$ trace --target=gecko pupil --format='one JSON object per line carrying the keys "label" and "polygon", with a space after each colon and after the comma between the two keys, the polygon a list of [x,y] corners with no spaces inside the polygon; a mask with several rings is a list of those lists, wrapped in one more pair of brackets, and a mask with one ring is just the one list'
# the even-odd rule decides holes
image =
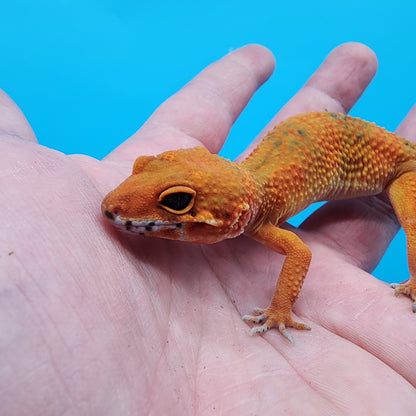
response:
{"label": "gecko pupil", "polygon": [[180,211],[185,209],[188,206],[192,199],[192,195],[184,192],[177,192],[168,195],[163,198],[161,202],[163,206],[167,206],[166,207],[176,211]]}

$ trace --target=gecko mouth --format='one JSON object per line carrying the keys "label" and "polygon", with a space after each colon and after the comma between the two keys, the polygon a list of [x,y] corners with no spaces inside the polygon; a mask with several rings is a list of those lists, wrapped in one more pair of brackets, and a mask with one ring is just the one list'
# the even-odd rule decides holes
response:
{"label": "gecko mouth", "polygon": [[172,223],[160,221],[144,220],[140,221],[136,221],[132,219],[122,219],[119,215],[115,215],[106,209],[103,214],[112,221],[113,226],[118,229],[132,233],[143,235],[147,233],[156,232],[161,230],[174,229],[179,229],[184,225],[181,223]]}

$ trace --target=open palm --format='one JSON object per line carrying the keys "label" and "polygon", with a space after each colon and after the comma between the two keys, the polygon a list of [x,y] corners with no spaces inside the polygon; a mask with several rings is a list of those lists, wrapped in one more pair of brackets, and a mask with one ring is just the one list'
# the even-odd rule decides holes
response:
{"label": "open palm", "polygon": [[[22,114],[5,94],[0,95],[1,218],[0,259],[0,413],[9,415],[104,414],[124,415],[155,414],[298,414],[413,414],[416,404],[416,323],[409,298],[393,296],[393,290],[370,275],[398,228],[391,208],[383,196],[326,204],[296,231],[313,251],[312,264],[294,311],[298,318],[312,327],[312,332],[290,330],[296,342],[293,346],[274,329],[262,336],[249,337],[249,326],[240,319],[255,306],[268,306],[283,258],[244,236],[209,247],[119,234],[101,218],[100,205],[102,197],[129,175],[133,161],[138,155],[159,153],[168,149],[203,145],[213,152],[219,151],[232,125],[256,89],[269,77],[275,64],[270,52],[259,46],[251,45],[236,51],[210,66],[158,109],[146,124],[131,138],[101,161],[79,155],[67,156],[39,145]],[[335,49],[301,91],[280,112],[266,129],[291,115],[310,110],[348,111],[371,80],[378,65],[372,52],[361,44],[348,44]],[[410,140],[416,139],[416,109],[403,122],[398,132]],[[394,276],[403,281],[407,276]]]}

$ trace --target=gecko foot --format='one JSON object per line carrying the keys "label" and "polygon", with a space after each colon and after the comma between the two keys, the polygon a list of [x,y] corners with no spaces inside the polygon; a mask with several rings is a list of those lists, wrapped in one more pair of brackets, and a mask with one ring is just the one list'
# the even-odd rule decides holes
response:
{"label": "gecko foot", "polygon": [[408,296],[413,300],[412,309],[413,312],[416,313],[416,280],[414,279],[410,279],[406,282],[400,284],[394,283],[390,285],[395,291],[395,295],[403,294]]}
{"label": "gecko foot", "polygon": [[259,323],[264,325],[253,327],[250,332],[250,336],[259,333],[263,333],[274,327],[278,328],[279,332],[292,343],[294,343],[293,336],[286,331],[288,327],[294,328],[300,330],[312,330],[308,325],[294,321],[291,316],[290,312],[282,312],[278,310],[276,311],[270,308],[266,309],[256,308],[254,310],[254,315],[245,315],[241,318],[245,321],[253,323]]}

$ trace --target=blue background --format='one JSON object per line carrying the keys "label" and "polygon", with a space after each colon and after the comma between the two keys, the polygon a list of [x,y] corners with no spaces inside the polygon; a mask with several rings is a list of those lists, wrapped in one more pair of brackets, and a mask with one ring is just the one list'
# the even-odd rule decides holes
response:
{"label": "blue background", "polygon": [[[351,113],[394,130],[414,103],[416,96],[415,69],[416,65],[415,30],[416,3],[408,1],[375,1],[351,0],[347,2],[321,1],[211,1],[159,1],[155,2],[99,0],[0,0],[0,85],[20,106],[34,129],[40,143],[67,153],[82,153],[101,158],[138,129],[160,103],[179,89],[208,64],[230,51],[248,43],[260,43],[271,49],[277,58],[276,72],[268,83],[258,92],[234,127],[222,154],[233,159],[243,150],[275,113],[305,82],[332,49],[343,42],[360,40],[375,51],[379,60],[379,70],[376,78]],[[374,275],[388,281],[404,280],[408,276],[404,236],[401,231]]]}

